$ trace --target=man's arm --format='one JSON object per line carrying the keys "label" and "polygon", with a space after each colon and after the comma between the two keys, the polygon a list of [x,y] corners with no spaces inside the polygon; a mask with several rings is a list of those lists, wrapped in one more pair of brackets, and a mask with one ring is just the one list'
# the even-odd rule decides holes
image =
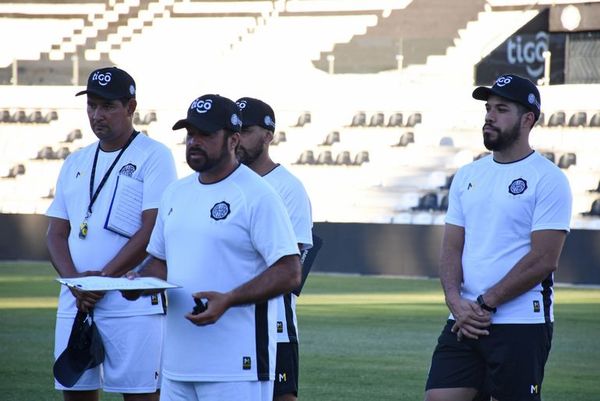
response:
{"label": "man's arm", "polygon": [[289,293],[300,285],[301,281],[301,267],[298,255],[288,255],[281,258],[269,268],[251,280],[227,293],[209,292],[200,292],[193,294],[194,298],[208,300],[207,306],[207,310],[199,314],[193,315],[191,313],[185,316],[193,323],[199,325],[213,324],[231,307],[256,303],[261,302],[285,293]]}
{"label": "man's arm", "polygon": [[[46,242],[52,264],[60,277],[66,278],[70,278],[86,276],[100,275],[101,271],[92,271],[78,272],[72,259],[68,243],[68,239],[70,232],[70,225],[69,221],[61,218],[50,217],[46,238]],[[95,304],[99,300],[103,297],[104,293],[100,292],[86,292],[80,291],[70,288],[71,292],[76,299],[77,309],[88,312]]]}
{"label": "man's arm", "polygon": [[157,216],[157,209],[147,209],[142,212],[142,224],[140,228],[128,241],[112,260],[105,265],[102,270],[102,275],[113,277],[120,277],[142,262],[147,255],[146,250]]}
{"label": "man's arm", "polygon": [[557,269],[560,256],[566,237],[566,232],[559,230],[541,230],[532,232],[531,237],[531,250],[497,283],[488,290],[483,296],[485,303],[492,307],[496,307],[528,291],[541,282]]}
{"label": "man's arm", "polygon": [[463,278],[462,265],[462,257],[465,233],[463,227],[450,224],[446,224],[444,233],[441,256],[439,273],[441,282],[445,295],[446,304],[456,320],[456,323],[452,330],[458,333],[459,338],[463,336],[475,339],[482,335],[490,334],[485,328],[489,326],[491,317],[489,313],[481,309],[477,303],[462,298],[460,292]]}

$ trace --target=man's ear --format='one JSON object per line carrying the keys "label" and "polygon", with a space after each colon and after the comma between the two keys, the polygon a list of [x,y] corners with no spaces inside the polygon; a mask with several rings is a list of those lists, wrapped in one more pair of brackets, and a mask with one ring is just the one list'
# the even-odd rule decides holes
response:
{"label": "man's ear", "polygon": [[137,100],[134,98],[130,98],[127,105],[127,111],[129,116],[133,116],[134,113],[137,107]]}
{"label": "man's ear", "polygon": [[274,134],[272,131],[268,130],[267,130],[265,135],[264,138],[264,144],[268,145],[272,142],[274,138]]}
{"label": "man's ear", "polygon": [[532,129],[536,122],[535,115],[533,112],[527,112],[522,115],[521,124],[528,127],[530,129]]}
{"label": "man's ear", "polygon": [[235,151],[236,151],[238,146],[240,142],[240,133],[238,132],[234,132],[229,138],[229,149]]}

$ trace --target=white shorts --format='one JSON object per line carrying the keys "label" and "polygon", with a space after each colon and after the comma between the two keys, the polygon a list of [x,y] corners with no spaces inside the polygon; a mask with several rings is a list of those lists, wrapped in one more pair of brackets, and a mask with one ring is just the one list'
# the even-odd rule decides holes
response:
{"label": "white shorts", "polygon": [[231,382],[188,382],[171,380],[163,377],[160,397],[160,401],[267,401],[273,401],[273,395],[274,381],[253,381]]}
{"label": "white shorts", "polygon": [[[162,349],[165,320],[165,315],[145,315],[126,317],[93,317],[102,338],[105,350],[105,360],[101,365],[85,371],[77,383],[72,387],[68,388],[63,386],[55,380],[55,389],[60,390],[67,390],[80,391],[102,389],[106,392],[138,394],[153,393],[160,388],[160,375],[162,363]],[[54,355],[56,359],[67,346],[74,318],[68,318],[58,317],[56,322]]]}

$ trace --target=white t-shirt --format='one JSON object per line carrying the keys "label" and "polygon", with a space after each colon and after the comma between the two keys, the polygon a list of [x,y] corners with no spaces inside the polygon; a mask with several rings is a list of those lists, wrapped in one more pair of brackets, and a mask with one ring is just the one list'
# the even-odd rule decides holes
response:
{"label": "white t-shirt", "polygon": [[[301,181],[284,167],[280,165],[262,177],[276,190],[281,197],[291,220],[296,237],[296,242],[301,245],[302,250],[309,249],[312,245],[312,216],[310,199]],[[297,343],[299,339],[296,310],[296,295],[292,293],[277,297],[278,303],[278,311],[277,324],[278,342],[283,343],[293,342]]]}
{"label": "white t-shirt", "polygon": [[[68,220],[71,228],[68,240],[69,250],[77,271],[101,270],[120,250],[127,243],[128,238],[104,228],[112,198],[115,191],[118,175],[126,175],[143,182],[142,207],[140,211],[158,208],[163,191],[176,177],[175,163],[171,152],[165,145],[139,133],[124,152],[100,192],[92,207],[92,215],[87,219],[88,235],[84,240],[79,238],[80,225],[84,220],[89,202],[89,186],[94,157],[99,142],[89,145],[69,155],[62,167],[57,183],[54,199],[46,213],[47,216]],[[109,291],[96,305],[94,311],[96,316],[114,317],[164,313],[161,296],[143,297],[134,302],[124,299],[119,291]],[[94,192],[120,151],[107,152],[99,151],[94,180]],[[76,314],[75,298],[65,286],[61,286],[57,316],[62,317],[70,317]]]}
{"label": "white t-shirt", "polygon": [[165,192],[147,252],[167,262],[168,281],[183,287],[168,291],[169,310],[165,338],[163,369],[164,376],[172,380],[185,381],[240,381],[273,380],[275,364],[277,302],[273,299],[265,303],[233,307],[226,311],[215,324],[198,327],[183,317],[194,307],[192,294],[199,291],[227,292],[251,280],[285,256],[299,253],[291,223],[281,199],[265,181],[246,166],[241,165],[224,180],[210,184],[201,184],[196,173],[175,182]]}
{"label": "white t-shirt", "polygon": [[[557,166],[535,151],[523,160],[505,164],[494,162],[492,155],[482,158],[459,169],[451,185],[446,223],[465,227],[465,240],[462,258],[463,277],[462,292],[463,297],[474,300],[504,277],[524,255],[530,251],[531,243],[530,238],[532,231],[545,230],[569,230],[572,202],[571,192],[567,178]],[[499,306],[492,318],[492,323],[541,323],[553,320],[553,274],[550,277],[523,294]]]}

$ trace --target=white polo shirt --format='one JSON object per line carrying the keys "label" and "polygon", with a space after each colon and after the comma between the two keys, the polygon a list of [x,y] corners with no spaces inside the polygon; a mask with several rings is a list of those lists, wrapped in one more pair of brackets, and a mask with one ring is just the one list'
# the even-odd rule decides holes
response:
{"label": "white polo shirt", "polygon": [[215,324],[198,327],[183,317],[194,307],[192,294],[199,291],[227,292],[247,282],[266,270],[282,257],[299,253],[294,233],[282,200],[265,181],[246,166],[241,165],[224,180],[210,184],[200,184],[197,172],[176,182],[168,188],[162,200],[157,221],[148,248],[149,253],[160,259],[167,260],[168,280],[183,287],[168,291],[169,308],[165,338],[163,372],[168,379],[183,381],[240,381],[273,380],[275,364],[277,303],[274,299],[261,304],[233,307],[226,311]]}
{"label": "white polo shirt", "polygon": [[[276,192],[281,196],[291,221],[296,237],[296,242],[301,245],[302,250],[308,249],[312,247],[312,213],[310,200],[306,191],[301,181],[281,164],[262,177],[276,190]],[[296,295],[292,293],[277,297],[278,303],[278,311],[277,324],[278,342],[283,343],[293,342],[298,343],[299,337],[296,310]]]}
{"label": "white polo shirt", "polygon": [[[451,185],[446,223],[465,227],[465,241],[462,259],[463,276],[462,293],[463,297],[473,300],[480,294],[484,293],[506,275],[520,259],[531,250],[531,232],[539,230],[560,230],[569,231],[571,214],[572,198],[568,181],[564,173],[555,165],[536,151],[520,161],[503,164],[494,161],[491,154],[459,169]],[[541,323],[553,320],[553,275],[529,291],[499,306],[492,318],[492,323]]]}
{"label": "white polo shirt", "polygon": [[[86,239],[79,239],[80,225],[85,217],[90,198],[89,189],[91,173],[98,142],[89,145],[69,155],[62,167],[57,183],[54,199],[46,213],[47,216],[68,220],[71,228],[68,240],[69,250],[77,271],[101,270],[120,250],[127,243],[128,238],[104,228],[119,175],[127,175],[143,183],[142,206],[139,212],[141,216],[143,210],[158,208],[163,191],[177,177],[172,152],[165,145],[140,133],[136,136],[113,169],[92,207],[92,214],[87,220],[89,229]],[[95,316],[131,316],[149,314],[164,313],[161,297],[143,297],[134,302],[125,300],[118,291],[109,291],[96,305],[94,310]],[[94,180],[94,191],[97,187],[105,174],[120,151],[106,152],[99,150]],[[66,287],[62,286],[58,304],[57,317],[73,317],[76,313],[75,298]]]}

